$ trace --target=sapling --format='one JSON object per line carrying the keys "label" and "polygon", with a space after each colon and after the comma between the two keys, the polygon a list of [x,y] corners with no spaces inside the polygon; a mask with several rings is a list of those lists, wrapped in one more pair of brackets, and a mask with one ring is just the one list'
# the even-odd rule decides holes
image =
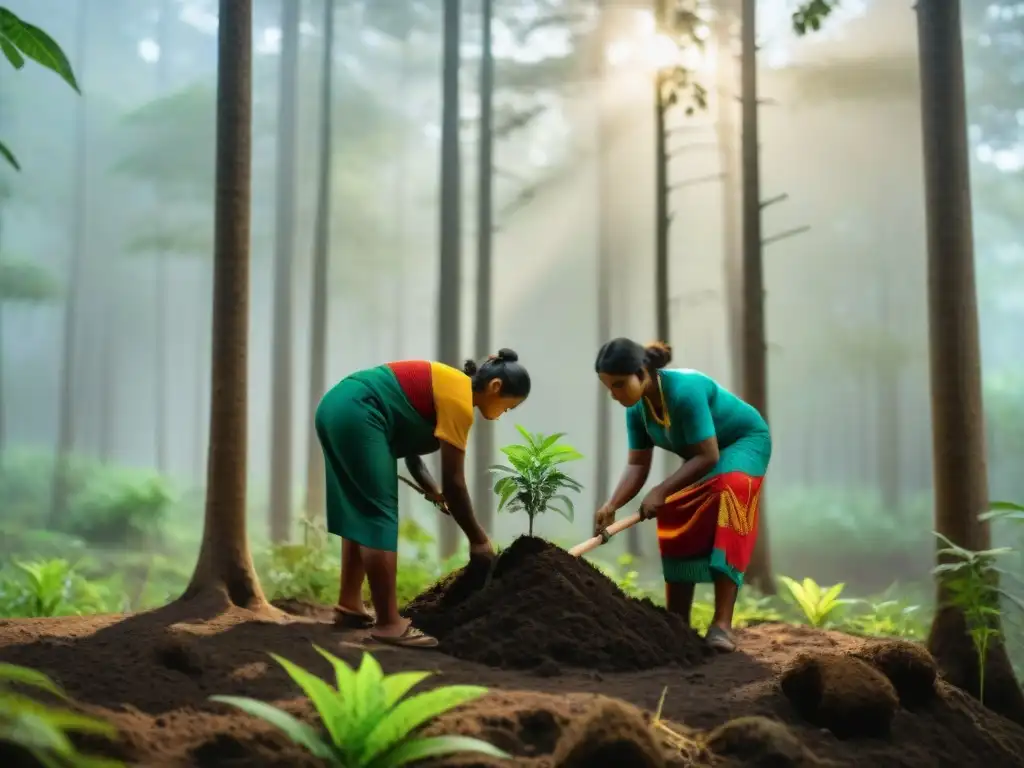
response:
{"label": "sapling", "polygon": [[845,583],[839,583],[827,588],[820,585],[812,579],[808,577],[799,582],[785,576],[779,576],[780,581],[787,589],[793,600],[802,612],[809,625],[816,628],[824,627],[831,617],[844,606],[851,604],[851,600],[839,597],[845,587]]}
{"label": "sapling", "polygon": [[574,507],[566,492],[582,490],[582,485],[560,469],[562,464],[584,457],[570,445],[558,443],[565,433],[546,435],[540,433],[532,434],[517,424],[517,429],[524,439],[524,444],[510,444],[500,449],[508,459],[510,466],[494,465],[489,469],[500,476],[495,482],[494,491],[499,497],[498,511],[525,511],[529,520],[529,536],[533,536],[534,520],[537,515],[550,509],[558,512],[571,522],[574,518]]}

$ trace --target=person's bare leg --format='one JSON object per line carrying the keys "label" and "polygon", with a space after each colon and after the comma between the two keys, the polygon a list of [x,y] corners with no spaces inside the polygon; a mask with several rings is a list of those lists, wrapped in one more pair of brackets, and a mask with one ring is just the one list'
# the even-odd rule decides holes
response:
{"label": "person's bare leg", "polygon": [[671,613],[681,616],[687,625],[691,625],[691,616],[695,590],[695,584],[684,582],[671,583],[666,582],[665,586],[666,602],[666,609]]}
{"label": "person's bare leg", "polygon": [[340,587],[338,607],[342,612],[357,614],[361,616],[367,615],[362,598],[362,589],[366,574],[360,546],[354,542],[346,539],[342,539]]}
{"label": "person's bare leg", "polygon": [[399,637],[405,632],[411,622],[399,615],[396,588],[397,552],[361,547],[362,560],[369,583],[371,599],[376,615],[376,625],[372,634],[383,637]]}
{"label": "person's bare leg", "polygon": [[738,594],[738,585],[727,576],[716,573],[713,578],[715,599],[714,614],[711,625],[731,633],[734,614],[734,609]]}

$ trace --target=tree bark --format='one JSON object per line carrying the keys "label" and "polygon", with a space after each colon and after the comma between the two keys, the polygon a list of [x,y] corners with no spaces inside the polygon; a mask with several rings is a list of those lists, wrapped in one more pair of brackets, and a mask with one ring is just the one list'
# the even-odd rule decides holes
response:
{"label": "tree bark", "polygon": [[[87,227],[88,145],[88,102],[84,96],[77,99],[74,132],[75,151],[74,186],[73,237],[65,299],[60,377],[59,420],[50,511],[50,525],[54,528],[66,512],[69,492],[67,472],[67,462],[75,445],[75,428],[76,406],[74,394],[78,315],[81,298],[81,286],[84,274],[85,240]],[[90,4],[87,0],[79,0],[76,73],[80,84],[84,83],[89,39],[88,28]]]}
{"label": "tree bark", "polygon": [[[460,368],[461,272],[461,165],[459,139],[460,108],[459,87],[461,0],[444,0],[444,17],[442,122],[440,184],[440,216],[438,322],[438,361]],[[458,528],[448,516],[440,516],[440,553],[443,558],[451,556],[457,550]]]}
{"label": "tree bark", "polygon": [[668,157],[666,149],[666,112],[667,108],[663,86],[663,77],[661,73],[656,73],[654,87],[655,141],[655,302],[656,339],[670,344],[669,289],[669,264]]}
{"label": "tree bark", "polygon": [[[475,347],[477,359],[484,359],[490,352],[492,341],[492,285],[493,205],[492,201],[493,175],[493,116],[494,60],[492,46],[492,22],[493,0],[481,0],[482,40],[479,90],[480,110],[479,137],[477,222],[476,332]],[[474,442],[474,466],[476,477],[474,500],[475,511],[482,526],[489,533],[493,533],[494,511],[491,477],[488,467],[493,461],[495,438],[493,424],[481,418],[475,429]]]}
{"label": "tree bark", "polygon": [[[767,361],[764,307],[764,286],[762,256],[757,73],[756,0],[743,0],[741,24],[742,60],[741,71],[743,206],[743,397],[768,421]],[[759,505],[757,542],[746,576],[747,583],[764,594],[772,594],[776,591],[771,568],[765,493],[762,489]]]}
{"label": "tree bark", "polygon": [[[918,0],[917,7],[926,205],[930,370],[932,411],[936,530],[958,545],[975,551],[990,547],[990,526],[977,517],[988,505],[978,319],[974,265],[968,141],[959,0]],[[949,682],[979,696],[978,662],[963,613],[949,605],[946,583],[941,577],[936,584],[939,609],[935,616],[927,644]],[[1002,641],[994,644],[986,660],[985,705],[1011,719],[1024,725],[1024,695],[1014,675]]]}
{"label": "tree bark", "polygon": [[271,405],[269,523],[271,541],[277,543],[288,541],[291,532],[292,493],[293,327],[293,262],[295,240],[296,142],[298,95],[298,49],[301,0],[282,0],[282,37],[279,75],[276,186],[272,386]]}
{"label": "tree bark", "polygon": [[333,61],[334,25],[334,0],[324,0],[324,37],[321,82],[321,111],[318,191],[312,274],[310,320],[309,427],[308,433],[306,491],[304,508],[307,519],[311,521],[322,518],[325,511],[325,479],[323,454],[314,425],[315,412],[327,386],[326,375],[328,304],[328,291],[331,190]]}
{"label": "tree bark", "polygon": [[259,611],[268,609],[252,563],[246,531],[247,405],[250,240],[252,72],[252,0],[220,0],[218,34],[218,93],[217,110],[211,399],[206,503],[202,543],[194,574],[181,600],[194,600],[210,594],[224,607],[237,606]]}

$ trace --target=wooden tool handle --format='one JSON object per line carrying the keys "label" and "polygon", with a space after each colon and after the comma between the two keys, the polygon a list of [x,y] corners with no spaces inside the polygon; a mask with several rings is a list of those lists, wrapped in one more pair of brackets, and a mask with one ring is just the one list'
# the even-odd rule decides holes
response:
{"label": "wooden tool handle", "polygon": [[631,527],[642,521],[638,512],[636,514],[613,523],[606,528],[604,536],[600,535],[595,536],[577,545],[569,550],[569,554],[575,556],[579,556],[591,551],[605,543],[612,537],[618,533]]}

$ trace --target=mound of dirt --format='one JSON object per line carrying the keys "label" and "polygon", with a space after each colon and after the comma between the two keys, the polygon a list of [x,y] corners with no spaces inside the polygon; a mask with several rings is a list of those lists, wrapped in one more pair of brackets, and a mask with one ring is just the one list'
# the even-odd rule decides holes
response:
{"label": "mound of dirt", "polygon": [[574,722],[563,736],[553,754],[553,763],[561,768],[620,768],[626,766],[633,768],[665,768],[666,762],[661,746],[654,737],[651,728],[640,711],[625,702],[600,697],[591,711]]}
{"label": "mound of dirt", "polygon": [[563,665],[608,672],[647,669],[668,665],[693,666],[704,657],[704,643],[685,622],[647,600],[631,599],[592,565],[539,538],[521,537],[502,553],[491,570],[486,563],[474,562],[427,590],[408,605],[404,613],[421,629],[439,638],[441,650],[450,655],[504,669],[532,669],[544,676],[556,676]]}
{"label": "mound of dirt", "polygon": [[750,768],[816,768],[827,764],[817,758],[784,723],[759,716],[749,716],[730,720],[709,733],[706,739],[708,749],[727,764],[740,765]]}
{"label": "mound of dirt", "polygon": [[866,662],[853,656],[826,654],[806,654],[797,657],[781,678],[781,688],[799,714],[810,722],[832,731],[838,738],[871,737],[889,736],[892,721],[899,704],[895,688],[884,675]]}
{"label": "mound of dirt", "polygon": [[894,640],[869,645],[853,655],[872,665],[888,678],[896,690],[901,704],[908,709],[918,708],[934,700],[937,694],[936,682],[937,678],[937,670],[935,661],[931,655],[923,646],[911,642]]}

